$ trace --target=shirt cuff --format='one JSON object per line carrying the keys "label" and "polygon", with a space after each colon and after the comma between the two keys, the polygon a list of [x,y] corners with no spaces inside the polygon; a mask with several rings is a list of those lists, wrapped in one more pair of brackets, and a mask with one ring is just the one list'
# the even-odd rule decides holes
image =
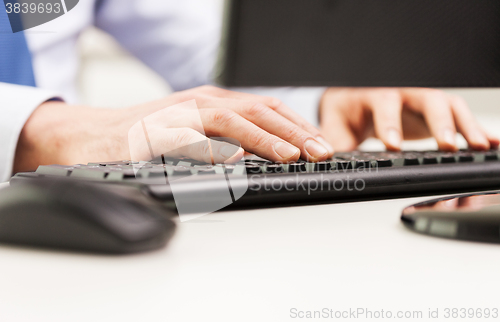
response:
{"label": "shirt cuff", "polygon": [[280,99],[285,104],[305,119],[314,126],[319,126],[318,112],[320,101],[326,89],[322,87],[299,88],[287,87],[274,88],[264,87],[255,87],[253,88],[230,88],[231,90],[254,94],[274,97]]}
{"label": "shirt cuff", "polygon": [[0,83],[0,142],[0,182],[8,181],[12,175],[16,149],[20,133],[29,117],[38,106],[47,101],[53,99],[61,99],[60,96],[53,92],[32,87]]}

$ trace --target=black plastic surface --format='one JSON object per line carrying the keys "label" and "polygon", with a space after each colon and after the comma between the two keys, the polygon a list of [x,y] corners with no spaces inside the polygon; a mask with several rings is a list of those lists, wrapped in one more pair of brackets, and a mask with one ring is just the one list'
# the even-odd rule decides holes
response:
{"label": "black plastic surface", "polygon": [[[78,180],[100,182],[115,191],[125,186],[131,186],[144,194],[175,208],[174,198],[171,183],[175,182],[175,195],[189,205],[189,211],[202,212],[210,205],[218,204],[228,191],[229,183],[232,192],[242,192],[242,196],[233,200],[226,209],[284,206],[381,199],[500,189],[500,150],[483,151],[461,150],[455,153],[432,151],[373,152],[359,151],[336,153],[332,159],[319,163],[311,163],[303,161],[287,164],[275,164],[262,159],[252,158],[239,162],[234,165],[212,165],[193,160],[182,160],[168,159],[158,162],[143,162],[139,169],[133,170],[137,164],[130,161],[121,161],[69,166],[52,165],[39,167],[36,173],[20,173],[11,179],[11,183],[39,178],[58,176]],[[175,170],[182,170],[182,174]]]}
{"label": "black plastic surface", "polygon": [[143,202],[129,194],[140,194],[137,189],[128,190],[115,186],[112,193],[105,185],[98,185],[78,180],[47,178],[40,178],[37,180],[13,181],[10,188],[0,190],[0,242],[33,246],[106,253],[129,253],[145,251],[163,247],[175,232],[175,225],[165,213],[165,209],[160,209],[148,200]]}
{"label": "black plastic surface", "polygon": [[411,230],[422,234],[445,238],[472,241],[496,243],[500,243],[500,193],[491,193],[471,194],[430,200],[410,206],[404,209],[401,219],[405,226]]}
{"label": "black plastic surface", "polygon": [[231,0],[227,8],[225,34],[220,57],[219,82],[226,86],[412,86],[435,87],[495,87],[500,85],[500,2],[496,0],[473,1],[469,0],[375,0]]}

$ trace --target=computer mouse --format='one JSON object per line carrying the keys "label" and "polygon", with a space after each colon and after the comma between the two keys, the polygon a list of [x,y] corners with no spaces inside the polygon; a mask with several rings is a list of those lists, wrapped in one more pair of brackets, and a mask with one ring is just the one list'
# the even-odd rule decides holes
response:
{"label": "computer mouse", "polygon": [[405,208],[402,214],[401,219],[405,226],[418,233],[453,239],[474,241],[496,243],[500,243],[500,193],[495,192],[487,193],[470,194],[430,200]]}
{"label": "computer mouse", "polygon": [[141,193],[133,187],[90,183],[81,180],[42,178],[42,179],[22,181],[0,191],[0,242],[24,245],[103,253],[130,253],[151,250],[165,246],[174,233],[176,225],[166,213],[167,210],[143,198]]}

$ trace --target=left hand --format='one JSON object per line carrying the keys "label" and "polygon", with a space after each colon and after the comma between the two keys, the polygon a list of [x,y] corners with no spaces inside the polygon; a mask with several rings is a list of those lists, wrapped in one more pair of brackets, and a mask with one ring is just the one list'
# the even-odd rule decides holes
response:
{"label": "left hand", "polygon": [[325,93],[321,101],[320,110],[321,132],[328,142],[333,145],[335,151],[346,151],[353,150],[368,137],[376,137],[382,140],[388,150],[399,150],[403,139],[421,139],[431,136],[435,138],[441,151],[457,151],[456,132],[461,133],[472,149],[483,150],[497,147],[500,143],[499,139],[489,134],[478,124],[464,99],[458,96],[448,94],[440,90],[419,88],[403,88],[399,89],[383,88],[329,88]]}

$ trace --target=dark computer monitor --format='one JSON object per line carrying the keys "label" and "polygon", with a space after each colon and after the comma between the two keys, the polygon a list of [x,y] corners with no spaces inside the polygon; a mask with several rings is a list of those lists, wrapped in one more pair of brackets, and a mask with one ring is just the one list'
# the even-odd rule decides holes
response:
{"label": "dark computer monitor", "polygon": [[226,16],[217,75],[218,81],[224,86],[413,86],[436,87],[495,87],[500,85],[500,0],[226,0]]}

